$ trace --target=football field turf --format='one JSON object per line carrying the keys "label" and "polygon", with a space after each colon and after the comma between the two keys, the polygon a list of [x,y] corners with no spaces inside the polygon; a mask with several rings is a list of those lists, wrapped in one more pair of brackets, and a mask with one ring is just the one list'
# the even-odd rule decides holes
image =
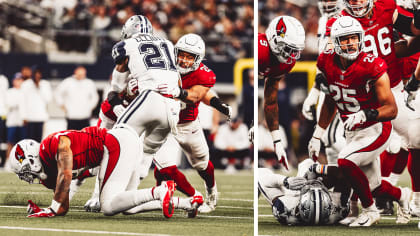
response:
{"label": "football field turf", "polygon": [[[259,226],[258,230],[260,235],[287,235],[294,236],[309,235],[314,236],[318,235],[325,236],[329,235],[334,236],[348,235],[355,236],[370,235],[368,236],[381,235],[381,236],[392,235],[404,236],[407,235],[420,235],[420,231],[417,226],[419,218],[413,218],[408,225],[397,225],[395,222],[395,216],[383,216],[378,224],[370,227],[356,228],[350,228],[346,226],[337,225],[331,226],[285,226],[278,223],[272,214],[271,208],[263,196],[259,196],[259,209],[258,216]],[[411,186],[410,179],[407,171],[405,171],[400,179],[398,185],[407,187]],[[396,203],[394,203],[394,212],[396,212]]]}
{"label": "football field turf", "polygon": [[[253,171],[241,171],[234,175],[226,175],[221,171],[216,171],[216,178],[219,195],[217,210],[209,214],[198,214],[196,218],[188,219],[183,211],[175,210],[174,217],[165,220],[161,212],[150,212],[127,216],[121,214],[109,217],[105,216],[101,213],[89,213],[84,211],[83,205],[90,197],[93,189],[95,178],[89,178],[76,194],[70,205],[70,210],[66,216],[50,218],[26,218],[27,199],[31,199],[41,207],[49,207],[53,195],[52,191],[39,184],[30,185],[18,179],[16,175],[11,173],[0,172],[0,235],[6,236],[15,235],[101,235],[105,234],[112,235],[212,235],[253,235]],[[205,195],[204,183],[194,170],[184,171],[190,183]],[[150,187],[155,184],[152,171],[147,178],[141,183],[140,188]],[[176,196],[184,196],[181,192],[176,192]]]}

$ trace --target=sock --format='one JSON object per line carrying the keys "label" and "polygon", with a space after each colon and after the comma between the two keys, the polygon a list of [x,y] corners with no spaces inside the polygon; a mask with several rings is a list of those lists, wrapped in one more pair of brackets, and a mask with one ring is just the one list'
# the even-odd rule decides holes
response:
{"label": "sock", "polygon": [[214,167],[211,161],[208,161],[208,164],[206,169],[202,171],[198,171],[198,174],[205,180],[206,186],[207,188],[211,188],[214,187],[215,182],[214,175]]}
{"label": "sock", "polygon": [[372,195],[376,198],[381,198],[390,199],[394,201],[396,201],[400,200],[401,196],[401,189],[392,185],[387,181],[386,180],[382,180],[381,185],[372,192]]}
{"label": "sock", "polygon": [[188,181],[183,173],[178,170],[176,166],[169,166],[171,167],[167,167],[160,170],[158,171],[166,178],[164,179],[170,180],[170,179],[175,181],[177,190],[178,190],[190,197],[194,195],[195,194],[195,190],[192,186]]}
{"label": "sock", "polygon": [[402,174],[397,174],[392,172],[388,178],[383,178],[387,181],[391,184],[391,185],[396,186],[399,179],[401,175]]}
{"label": "sock", "polygon": [[367,208],[373,204],[373,199],[372,194],[369,187],[369,183],[367,178],[365,174],[363,172],[357,165],[350,161],[345,159],[338,159],[338,165],[340,169],[341,167],[344,174],[347,178],[351,186],[359,197],[361,201],[363,208]]}
{"label": "sock", "polygon": [[392,173],[398,174],[402,174],[402,173],[407,165],[408,159],[410,153],[409,152],[402,149],[401,149],[399,153],[397,155],[396,161],[394,167],[392,171]]}
{"label": "sock", "polygon": [[407,167],[411,177],[412,189],[413,192],[420,192],[420,149],[410,149],[410,151],[411,155],[409,155],[408,160]]}
{"label": "sock", "polygon": [[154,169],[154,176],[156,180],[156,186],[157,186],[161,185],[162,181],[166,180],[164,178],[164,177],[157,168],[156,166]]}
{"label": "sock", "polygon": [[412,192],[412,200],[415,201],[420,201],[420,192]]}
{"label": "sock", "polygon": [[393,169],[396,161],[397,159],[398,154],[392,154],[385,151],[380,154],[380,162],[381,172],[381,176],[386,177],[388,177]]}

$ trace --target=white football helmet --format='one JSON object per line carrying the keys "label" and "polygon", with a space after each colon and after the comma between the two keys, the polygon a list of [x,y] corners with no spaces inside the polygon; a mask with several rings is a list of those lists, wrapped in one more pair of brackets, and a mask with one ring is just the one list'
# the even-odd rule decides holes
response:
{"label": "white football helmet", "polygon": [[331,197],[324,185],[318,180],[313,180],[313,182],[305,186],[301,190],[299,204],[299,214],[300,218],[305,224],[310,225],[320,225],[325,224],[329,221],[329,217],[333,209],[333,205]]}
{"label": "white football helmet", "polygon": [[9,158],[13,172],[17,174],[20,179],[25,181],[29,183],[33,183],[34,179],[37,178],[43,181],[47,177],[43,170],[42,164],[39,156],[40,144],[34,140],[30,139],[25,139],[18,142],[12,149],[10,153]]}
{"label": "white football helmet", "polygon": [[[190,34],[183,35],[177,42],[174,47],[176,67],[178,71],[182,74],[186,74],[192,71],[194,71],[198,69],[205,55],[205,44],[201,37],[197,34],[189,33]],[[179,51],[182,51],[190,53],[194,55],[195,57],[194,62],[192,66],[188,68],[184,68],[179,65],[178,56]]]}
{"label": "white football helmet", "polygon": [[318,7],[322,15],[325,15],[329,18],[336,14],[339,10],[339,0],[319,0],[318,3]]}
{"label": "white football helmet", "polygon": [[132,16],[127,20],[123,26],[121,33],[121,38],[122,40],[127,39],[138,33],[143,34],[152,34],[153,32],[153,28],[151,22],[145,16],[141,15],[136,15]]}
{"label": "white football helmet", "polygon": [[[344,16],[338,18],[333,24],[331,28],[331,39],[333,43],[335,52],[339,55],[349,60],[353,60],[357,58],[357,57],[363,49],[364,43],[364,29],[358,21],[352,17],[348,16]],[[340,37],[351,35],[357,34],[359,39],[358,46],[356,52],[350,53],[347,51],[343,51],[341,47],[346,45],[342,45],[340,41]]]}
{"label": "white football helmet", "polygon": [[374,1],[372,0],[365,0],[364,3],[360,4],[350,4],[349,0],[344,0],[344,3],[345,9],[348,13],[354,17],[362,17],[369,13],[372,9],[374,4]]}
{"label": "white football helmet", "polygon": [[293,17],[289,16],[279,16],[271,21],[266,31],[266,35],[270,48],[272,52],[278,59],[282,63],[292,64],[296,60],[300,58],[300,52],[304,49],[305,45],[305,33],[304,29],[302,25],[298,20]]}

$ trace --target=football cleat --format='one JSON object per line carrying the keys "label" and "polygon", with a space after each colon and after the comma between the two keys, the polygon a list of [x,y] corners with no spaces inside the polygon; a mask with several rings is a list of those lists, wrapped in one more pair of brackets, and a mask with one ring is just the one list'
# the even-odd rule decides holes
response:
{"label": "football cleat", "polygon": [[357,218],[357,216],[349,216],[345,218],[340,221],[339,220],[339,224],[348,226],[349,225],[354,222]]}
{"label": "football cleat", "polygon": [[202,213],[209,213],[215,210],[219,193],[218,193],[216,184],[211,188],[207,188],[206,186],[206,202],[199,208],[199,212]]}
{"label": "football cleat", "polygon": [[397,214],[396,223],[399,224],[408,224],[411,218],[409,204],[411,197],[412,190],[406,187],[405,188],[401,188],[401,196],[399,201],[398,202]]}
{"label": "football cleat", "polygon": [[387,199],[381,198],[376,198],[376,199],[375,203],[381,215],[386,216],[392,216],[394,213],[394,208],[393,201]]}
{"label": "football cleat", "polygon": [[188,209],[187,212],[188,218],[193,218],[197,215],[198,209],[202,204],[203,206],[204,201],[203,197],[200,193],[200,195],[196,195],[190,198],[191,205],[191,209]]}
{"label": "football cleat", "polygon": [[374,209],[368,209],[364,208],[363,207],[362,212],[359,216],[354,222],[349,225],[349,227],[368,227],[376,223],[381,219],[379,211],[375,208],[377,207],[373,205],[374,207]]}
{"label": "football cleat", "polygon": [[166,218],[171,218],[174,212],[174,208],[173,199],[172,199],[175,189],[175,184],[173,180],[169,181],[163,182],[161,186],[164,188],[160,197],[162,208],[163,213]]}
{"label": "football cleat", "polygon": [[409,204],[410,212],[412,216],[416,216],[420,217],[420,201],[418,200],[412,199]]}

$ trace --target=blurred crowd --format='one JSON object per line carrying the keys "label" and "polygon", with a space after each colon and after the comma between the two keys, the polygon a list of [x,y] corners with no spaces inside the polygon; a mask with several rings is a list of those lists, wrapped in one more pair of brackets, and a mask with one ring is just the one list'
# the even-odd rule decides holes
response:
{"label": "blurred crowd", "polygon": [[[38,5],[52,13],[51,23],[57,31],[55,35],[60,50],[67,51],[75,50],[86,51],[90,45],[90,35],[81,33],[93,30],[100,39],[101,53],[109,53],[114,43],[119,41],[121,27],[130,16],[138,14],[145,15],[150,19],[156,34],[167,38],[175,42],[184,34],[192,32],[201,35],[206,42],[208,51],[207,55],[214,61],[227,61],[247,57],[252,57],[253,51],[253,0],[168,0],[162,1],[150,0],[22,0],[27,4]],[[79,43],[75,44],[76,39]]]}
{"label": "blurred crowd", "polygon": [[259,20],[258,33],[264,33],[270,21],[277,16],[282,15],[287,15],[292,16],[299,20],[302,24],[305,30],[306,38],[306,42],[305,49],[302,54],[301,60],[315,60],[318,53],[318,40],[317,36],[318,26],[318,21],[321,15],[318,9],[317,2],[319,1],[303,0],[268,0],[264,1],[258,1],[258,14]]}

